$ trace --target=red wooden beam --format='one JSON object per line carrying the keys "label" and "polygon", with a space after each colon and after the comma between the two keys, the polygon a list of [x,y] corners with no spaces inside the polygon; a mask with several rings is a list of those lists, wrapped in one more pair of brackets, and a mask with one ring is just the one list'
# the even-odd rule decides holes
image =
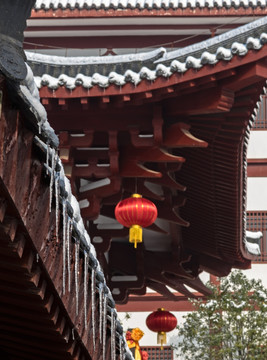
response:
{"label": "red wooden beam", "polygon": [[256,160],[249,159],[248,161],[247,176],[250,177],[267,177],[267,159],[254,159]]}

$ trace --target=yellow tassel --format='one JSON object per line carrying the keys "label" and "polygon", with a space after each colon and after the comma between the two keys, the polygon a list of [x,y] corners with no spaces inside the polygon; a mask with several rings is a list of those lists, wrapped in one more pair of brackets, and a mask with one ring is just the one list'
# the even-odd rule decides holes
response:
{"label": "yellow tassel", "polygon": [[137,243],[141,243],[142,241],[142,227],[138,225],[134,225],[130,227],[129,236],[129,241],[130,243],[134,243],[134,248],[137,248]]}
{"label": "yellow tassel", "polygon": [[157,339],[157,343],[161,345],[161,350],[163,350],[163,344],[166,344],[167,342],[166,336],[166,332],[160,331],[162,332],[158,332]]}

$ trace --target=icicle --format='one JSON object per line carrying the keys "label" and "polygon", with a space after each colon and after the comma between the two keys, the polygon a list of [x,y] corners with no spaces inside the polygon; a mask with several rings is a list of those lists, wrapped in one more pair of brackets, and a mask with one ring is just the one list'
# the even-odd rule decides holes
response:
{"label": "icicle", "polygon": [[53,187],[54,179],[55,163],[56,165],[55,156],[55,150],[53,147],[51,150],[51,157],[52,155],[51,163],[51,171],[50,178],[49,195],[49,212],[51,212],[52,205]]}
{"label": "icicle", "polygon": [[70,293],[71,285],[71,273],[70,256],[70,244],[72,232],[73,224],[72,219],[68,218],[67,231],[67,256],[67,264],[68,282],[68,290]]}
{"label": "icicle", "polygon": [[111,360],[116,360],[116,320],[115,311],[113,308],[111,311],[111,339],[110,343],[111,349]]}
{"label": "icicle", "polygon": [[103,341],[102,339],[103,347],[103,356],[102,360],[105,360],[106,346],[106,337],[107,321],[107,297],[105,294],[104,299],[104,305],[103,322]]}
{"label": "icicle", "polygon": [[79,254],[80,242],[78,241],[76,242],[75,243],[75,290],[76,308],[76,315],[78,315],[78,311],[79,293]]}
{"label": "icicle", "polygon": [[63,252],[63,288],[63,294],[65,294],[66,275],[66,218],[67,214],[66,209],[66,202],[64,199],[62,204],[63,216]]}
{"label": "icicle", "polygon": [[103,322],[103,298],[104,292],[103,286],[102,282],[99,286],[99,340],[101,344],[102,342],[102,338],[103,330],[102,332]]}
{"label": "icicle", "polygon": [[88,255],[86,251],[84,251],[84,325],[86,330],[87,328],[87,301],[88,279],[88,275],[89,259]]}
{"label": "icicle", "polygon": [[111,333],[110,340],[110,350],[111,360],[114,360],[114,309],[111,309],[111,320],[110,329]]}
{"label": "icicle", "polygon": [[119,348],[120,360],[123,360],[123,356],[122,341],[122,336],[120,336],[119,341]]}
{"label": "icicle", "polygon": [[59,225],[59,178],[57,175],[55,178],[55,190],[56,206],[56,241],[58,241]]}
{"label": "icicle", "polygon": [[48,172],[49,164],[49,157],[50,147],[47,143],[46,159],[46,173],[48,176],[49,170]]}
{"label": "icicle", "polygon": [[96,338],[95,329],[96,324],[95,323],[95,301],[96,285],[95,287],[96,281],[96,276],[95,269],[92,269],[91,278],[91,305],[92,323],[93,341],[93,347],[95,350],[95,342]]}

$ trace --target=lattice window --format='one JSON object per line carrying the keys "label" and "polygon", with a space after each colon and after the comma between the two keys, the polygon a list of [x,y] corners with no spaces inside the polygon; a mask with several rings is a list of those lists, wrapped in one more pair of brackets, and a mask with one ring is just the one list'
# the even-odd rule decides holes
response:
{"label": "lattice window", "polygon": [[261,262],[267,262],[267,212],[259,211],[257,212],[247,212],[247,230],[252,231],[260,231],[263,233],[263,237],[261,240],[260,246],[261,250],[261,254],[254,262],[258,263]]}
{"label": "lattice window", "polygon": [[172,347],[168,346],[164,346],[162,351],[161,349],[162,348],[158,346],[144,347],[142,346],[141,350],[147,351],[149,358],[148,356],[148,360],[173,360],[173,351]]}
{"label": "lattice window", "polygon": [[259,110],[253,126],[253,129],[267,129],[267,96],[265,95],[264,95],[260,104]]}

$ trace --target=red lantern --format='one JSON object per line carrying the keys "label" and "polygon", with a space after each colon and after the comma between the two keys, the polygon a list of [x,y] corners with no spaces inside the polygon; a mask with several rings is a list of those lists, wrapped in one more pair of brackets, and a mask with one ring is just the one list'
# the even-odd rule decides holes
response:
{"label": "red lantern", "polygon": [[174,330],[177,325],[177,320],[175,316],[171,313],[163,308],[159,308],[158,310],[152,313],[147,317],[146,322],[147,327],[152,331],[157,332],[158,334],[157,339],[157,343],[161,345],[161,349],[163,349],[163,344],[166,344],[166,332],[168,332]]}
{"label": "red lantern", "polygon": [[157,209],[154,203],[153,203],[147,199],[142,198],[142,196],[138,194],[133,194],[132,197],[123,200],[118,203],[115,209],[115,216],[118,222],[124,226],[130,228],[129,237],[129,241],[134,244],[135,249],[137,247],[137,243],[142,242],[142,227],[146,227],[151,225],[155,221],[157,217]]}

